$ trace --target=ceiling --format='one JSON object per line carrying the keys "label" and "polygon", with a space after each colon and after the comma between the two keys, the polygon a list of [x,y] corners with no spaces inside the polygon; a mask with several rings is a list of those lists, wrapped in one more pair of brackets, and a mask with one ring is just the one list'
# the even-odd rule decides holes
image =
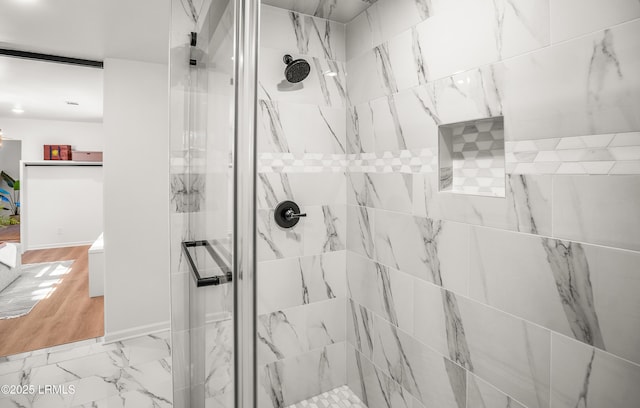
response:
{"label": "ceiling", "polygon": [[[103,61],[108,58],[118,58],[167,64],[171,0],[0,0],[0,48],[5,48],[77,58]],[[0,57],[0,117],[13,117],[93,122],[102,120],[102,92],[103,71],[98,69],[6,57]],[[348,22],[372,4],[376,0],[262,0],[267,4],[341,22]],[[186,10],[202,10],[207,0],[181,0]],[[19,115],[11,110],[19,106],[25,111]],[[68,105],[66,101],[77,102],[79,105]]]}
{"label": "ceiling", "polygon": [[378,0],[262,0],[263,3],[273,6],[331,20],[346,23],[350,21]]}
{"label": "ceiling", "polygon": [[0,47],[86,59],[101,60],[108,58],[120,58],[151,62],[166,63],[168,53],[170,0],[3,0],[0,4]]}
{"label": "ceiling", "polygon": [[[103,69],[91,68],[0,56],[0,117],[59,120],[89,122],[101,122],[103,108]],[[25,112],[15,113],[11,111],[18,106]],[[66,102],[78,103],[78,105],[71,105]]]}
{"label": "ceiling", "polygon": [[[102,61],[108,58],[118,58],[166,64],[168,57],[170,0],[0,0],[0,48],[6,48],[69,57]],[[13,58],[0,56],[0,117],[12,117],[82,121],[102,121],[103,71],[99,69]],[[17,114],[10,110],[20,104],[25,113]],[[78,106],[66,105],[66,101],[79,102]]]}

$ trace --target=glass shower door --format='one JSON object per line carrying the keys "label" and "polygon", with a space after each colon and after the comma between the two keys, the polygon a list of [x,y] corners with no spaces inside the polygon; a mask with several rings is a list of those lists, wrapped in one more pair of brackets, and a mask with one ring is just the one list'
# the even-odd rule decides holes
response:
{"label": "glass shower door", "polygon": [[171,63],[171,158],[173,210],[172,215],[172,321],[174,398],[176,407],[255,407],[255,122],[257,39],[259,2],[244,0],[212,0],[201,2],[189,0],[172,0]]}

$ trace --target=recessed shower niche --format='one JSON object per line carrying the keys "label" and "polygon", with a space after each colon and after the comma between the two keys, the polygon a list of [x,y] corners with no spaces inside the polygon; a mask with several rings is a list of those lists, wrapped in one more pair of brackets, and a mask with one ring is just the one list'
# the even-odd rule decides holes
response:
{"label": "recessed shower niche", "polygon": [[439,191],[452,193],[498,197],[505,197],[504,117],[500,116],[442,125],[439,126]]}

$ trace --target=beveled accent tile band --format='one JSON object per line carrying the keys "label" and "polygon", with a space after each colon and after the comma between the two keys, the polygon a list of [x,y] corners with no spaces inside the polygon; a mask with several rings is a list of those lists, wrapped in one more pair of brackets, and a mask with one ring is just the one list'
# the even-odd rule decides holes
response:
{"label": "beveled accent tile band", "polygon": [[[507,174],[535,174],[539,175],[568,174],[600,174],[621,175],[640,174],[640,132],[593,135],[521,141],[505,141],[505,162]],[[398,173],[420,174],[437,172],[438,156],[436,147],[420,149],[348,154],[306,153],[260,153],[258,159],[258,173],[302,173],[335,172]]]}

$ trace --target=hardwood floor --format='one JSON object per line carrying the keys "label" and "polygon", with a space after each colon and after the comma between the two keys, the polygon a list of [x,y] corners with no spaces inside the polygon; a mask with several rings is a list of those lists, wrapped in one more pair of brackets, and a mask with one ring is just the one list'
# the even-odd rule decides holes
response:
{"label": "hardwood floor", "polygon": [[0,226],[0,241],[13,242],[20,242],[20,225],[12,225],[8,226]]}
{"label": "hardwood floor", "polygon": [[36,263],[69,260],[75,260],[70,271],[49,297],[40,301],[29,314],[17,318],[0,320],[0,356],[4,356],[96,337],[104,336],[104,297],[89,298],[88,293],[88,246],[73,247],[28,251],[22,257],[22,263]]}

